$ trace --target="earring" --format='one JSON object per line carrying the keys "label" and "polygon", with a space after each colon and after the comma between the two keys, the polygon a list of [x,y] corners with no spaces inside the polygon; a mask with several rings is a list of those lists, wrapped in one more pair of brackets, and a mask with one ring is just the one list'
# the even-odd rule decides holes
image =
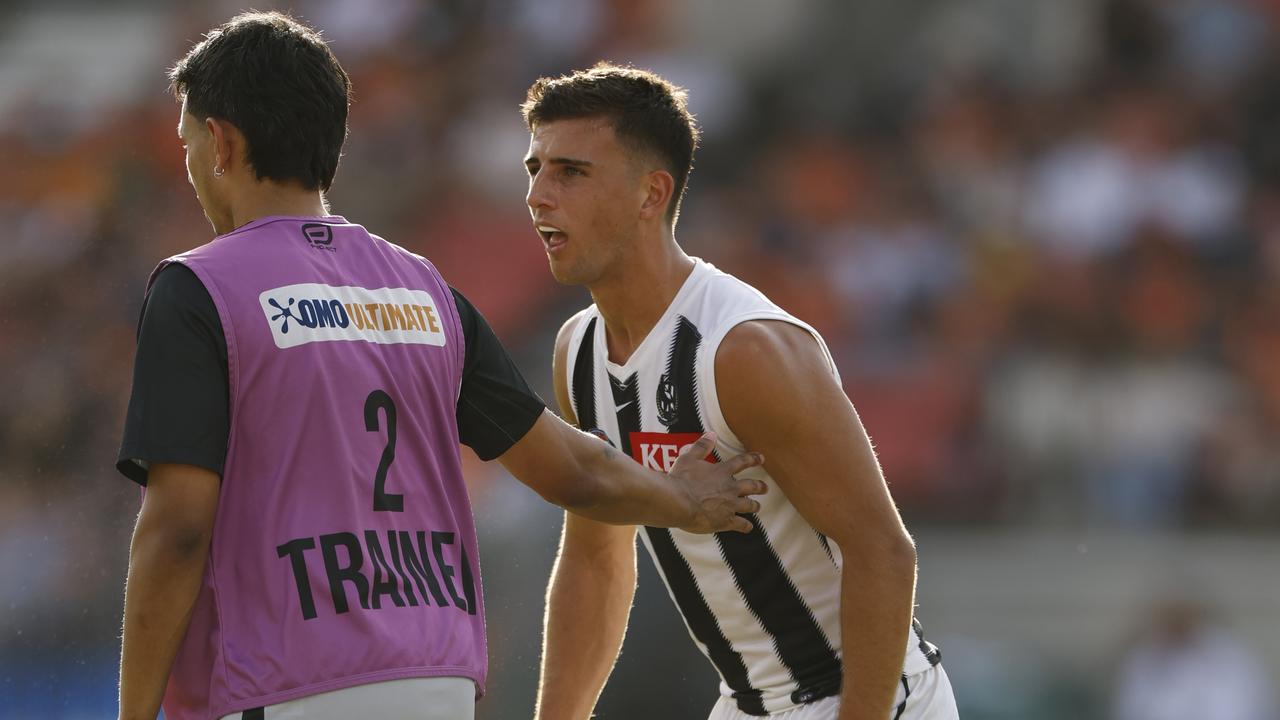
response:
{"label": "earring", "polygon": [[223,168],[219,166],[215,166],[214,171],[214,177],[222,177],[225,172]]}

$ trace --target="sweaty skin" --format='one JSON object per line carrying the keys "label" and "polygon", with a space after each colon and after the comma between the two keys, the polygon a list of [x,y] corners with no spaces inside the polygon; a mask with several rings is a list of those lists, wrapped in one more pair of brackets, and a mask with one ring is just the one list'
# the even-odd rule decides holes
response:
{"label": "sweaty skin", "polygon": [[[816,341],[804,331],[786,323],[754,321],[735,326],[721,344],[715,360],[717,390],[726,421],[745,446],[762,450],[769,459],[765,467],[809,524],[838,544],[844,555],[841,594],[842,645],[858,653],[844,656],[841,719],[882,720],[889,716],[901,672],[913,608],[916,560],[914,546],[894,506],[860,420],[829,367]],[[604,321],[610,361],[623,364],[662,316],[694,265],[675,242],[668,212],[674,189],[671,174],[653,159],[627,150],[606,120],[591,117],[551,121],[534,126],[525,164],[530,176],[527,204],[557,281],[587,286]],[[589,716],[618,656],[635,588],[635,529],[604,525],[568,515],[548,592],[538,716],[542,720],[581,720]],[[563,370],[576,317],[564,324],[557,339],[553,367],[556,394],[562,414],[574,423]]]}

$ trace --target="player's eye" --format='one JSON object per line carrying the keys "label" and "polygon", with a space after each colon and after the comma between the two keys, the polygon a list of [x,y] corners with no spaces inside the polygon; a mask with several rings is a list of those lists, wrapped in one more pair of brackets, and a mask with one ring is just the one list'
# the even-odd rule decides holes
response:
{"label": "player's eye", "polygon": [[585,172],[581,169],[575,166],[566,166],[563,171],[565,175],[578,176],[584,176]]}

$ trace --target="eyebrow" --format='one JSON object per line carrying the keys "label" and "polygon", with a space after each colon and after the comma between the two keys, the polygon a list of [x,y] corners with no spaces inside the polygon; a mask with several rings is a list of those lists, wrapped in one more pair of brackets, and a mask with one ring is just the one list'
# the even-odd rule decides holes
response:
{"label": "eyebrow", "polygon": [[[594,164],[589,161],[580,159],[565,157],[553,157],[547,159],[546,164],[551,165],[564,165],[582,167],[590,167]],[[538,164],[542,164],[542,161],[535,157],[526,157],[524,162],[526,166]]]}

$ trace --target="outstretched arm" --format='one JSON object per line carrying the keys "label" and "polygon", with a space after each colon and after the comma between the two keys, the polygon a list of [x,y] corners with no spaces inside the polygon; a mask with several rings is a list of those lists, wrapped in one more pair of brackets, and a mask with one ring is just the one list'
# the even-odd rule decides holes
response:
{"label": "outstretched arm", "polygon": [[592,435],[573,428],[550,412],[544,412],[525,436],[497,459],[508,471],[547,500],[583,517],[610,524],[641,524],[658,527],[673,527],[698,534],[724,531],[751,532],[751,523],[737,514],[755,512],[760,505],[748,495],[762,494],[767,489],[762,481],[734,478],[734,474],[762,463],[763,458],[752,452],[715,464],[703,462],[714,446],[714,436],[708,433],[684,450],[667,476],[650,471]]}
{"label": "outstretched arm", "polygon": [[840,719],[882,720],[889,716],[903,661],[913,611],[916,561],[914,545],[899,517],[863,426],[814,338],[799,326],[778,321],[750,321],[733,328],[722,343],[715,358],[716,386],[726,421],[745,446],[762,451],[768,459],[765,468],[801,514],[816,529],[837,543],[842,552],[841,616],[844,675]]}

